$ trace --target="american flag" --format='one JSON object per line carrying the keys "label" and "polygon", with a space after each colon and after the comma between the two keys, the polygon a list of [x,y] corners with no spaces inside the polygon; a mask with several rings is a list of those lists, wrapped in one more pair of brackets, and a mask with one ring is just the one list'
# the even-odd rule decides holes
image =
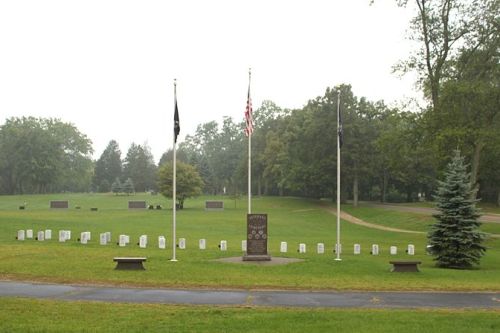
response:
{"label": "american flag", "polygon": [[253,125],[254,127],[252,112],[253,112],[252,108],[252,104],[250,94],[250,87],[249,85],[248,90],[247,103],[245,113],[246,126],[245,131],[246,136],[250,136],[253,132]]}

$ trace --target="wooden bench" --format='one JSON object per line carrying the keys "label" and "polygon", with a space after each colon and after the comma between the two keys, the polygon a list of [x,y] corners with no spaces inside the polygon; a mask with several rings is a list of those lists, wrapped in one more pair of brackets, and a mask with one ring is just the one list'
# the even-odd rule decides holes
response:
{"label": "wooden bench", "polygon": [[417,264],[421,264],[421,261],[390,261],[389,263],[393,265],[391,272],[419,272]]}
{"label": "wooden bench", "polygon": [[144,257],[115,257],[114,256],[113,261],[118,263],[115,269],[120,270],[145,270],[143,263],[148,259]]}

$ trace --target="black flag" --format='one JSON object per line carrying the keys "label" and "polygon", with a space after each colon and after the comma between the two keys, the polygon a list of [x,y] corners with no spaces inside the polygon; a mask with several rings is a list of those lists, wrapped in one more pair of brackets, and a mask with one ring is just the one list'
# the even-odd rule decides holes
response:
{"label": "black flag", "polygon": [[175,104],[174,121],[174,128],[175,138],[174,142],[176,143],[177,141],[177,137],[180,131],[179,115],[178,112],[177,100],[175,98]]}

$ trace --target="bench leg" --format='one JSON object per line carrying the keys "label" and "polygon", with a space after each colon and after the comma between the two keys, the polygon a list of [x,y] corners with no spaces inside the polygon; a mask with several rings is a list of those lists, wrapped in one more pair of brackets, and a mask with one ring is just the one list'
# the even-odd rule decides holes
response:
{"label": "bench leg", "polygon": [[391,271],[392,272],[419,272],[417,265],[394,265]]}

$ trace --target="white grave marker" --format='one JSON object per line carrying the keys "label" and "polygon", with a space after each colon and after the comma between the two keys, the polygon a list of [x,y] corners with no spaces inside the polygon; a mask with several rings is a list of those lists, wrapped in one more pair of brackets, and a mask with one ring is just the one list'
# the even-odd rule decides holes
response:
{"label": "white grave marker", "polygon": [[338,253],[340,253],[341,255],[342,251],[342,245],[341,243],[339,247],[338,244],[335,244],[335,253],[337,253],[337,251],[339,251]]}
{"label": "white grave marker", "polygon": [[65,230],[65,239],[67,240],[71,240],[71,231],[69,230]]}
{"label": "white grave marker", "polygon": [[199,249],[201,250],[205,250],[206,248],[206,239],[199,239]]}
{"label": "white grave marker", "polygon": [[129,235],[125,235],[125,244],[129,244],[130,242],[130,236]]}
{"label": "white grave marker", "polygon": [[17,235],[17,239],[20,241],[24,241],[25,239],[25,231],[23,230],[18,230]]}
{"label": "white grave marker", "polygon": [[139,239],[139,247],[142,248],[146,248],[147,246],[147,235],[141,235]]}
{"label": "white grave marker", "polygon": [[220,250],[222,251],[226,251],[227,249],[227,241],[225,240],[221,240],[220,243]]}
{"label": "white grave marker", "polygon": [[390,254],[393,255],[397,255],[397,247],[395,246],[391,246],[390,249]]}
{"label": "white grave marker", "polygon": [[111,232],[107,232],[105,233],[106,237],[106,240],[109,244],[111,241]]}
{"label": "white grave marker", "polygon": [[32,239],[33,237],[33,231],[32,229],[28,229],[27,231],[26,229],[26,238],[28,239]]}
{"label": "white grave marker", "polygon": [[300,243],[299,246],[299,253],[306,253],[306,244],[304,243]]}
{"label": "white grave marker", "polygon": [[414,255],[415,253],[415,248],[413,244],[409,244],[407,250],[408,255]]}
{"label": "white grave marker", "polygon": [[38,231],[37,236],[38,241],[44,241],[45,235],[44,236],[44,231]]}
{"label": "white grave marker", "polygon": [[179,238],[179,246],[178,244],[179,249],[186,249],[186,239],[184,238]]}
{"label": "white grave marker", "polygon": [[361,252],[361,248],[360,244],[354,244],[354,253],[355,255],[359,255]]}
{"label": "white grave marker", "polygon": [[45,240],[51,240],[52,236],[51,238],[52,234],[52,230],[48,229],[46,230],[45,231]]}
{"label": "white grave marker", "polygon": [[126,235],[120,235],[119,238],[119,246],[121,247],[125,247],[127,243],[127,240],[128,236]]}
{"label": "white grave marker", "polygon": [[379,248],[378,244],[372,244],[372,249],[371,254],[374,255],[379,255]]}
{"label": "white grave marker", "polygon": [[324,254],[325,250],[324,243],[318,243],[317,246],[317,253],[320,254]]}
{"label": "white grave marker", "polygon": [[160,249],[165,249],[166,247],[166,240],[164,236],[159,236],[158,239],[158,245]]}
{"label": "white grave marker", "polygon": [[100,245],[107,245],[107,240],[106,233],[101,233],[99,238],[100,240]]}
{"label": "white grave marker", "polygon": [[281,242],[280,245],[280,252],[282,253],[286,253],[287,251],[287,242]]}
{"label": "white grave marker", "polygon": [[88,238],[87,232],[81,232],[80,239],[80,243],[83,244],[87,244],[88,239],[87,236]]}
{"label": "white grave marker", "polygon": [[66,232],[63,230],[59,230],[59,242],[65,242],[66,240]]}
{"label": "white grave marker", "polygon": [[244,252],[248,251],[247,250],[247,240],[242,240],[241,243],[241,250]]}

